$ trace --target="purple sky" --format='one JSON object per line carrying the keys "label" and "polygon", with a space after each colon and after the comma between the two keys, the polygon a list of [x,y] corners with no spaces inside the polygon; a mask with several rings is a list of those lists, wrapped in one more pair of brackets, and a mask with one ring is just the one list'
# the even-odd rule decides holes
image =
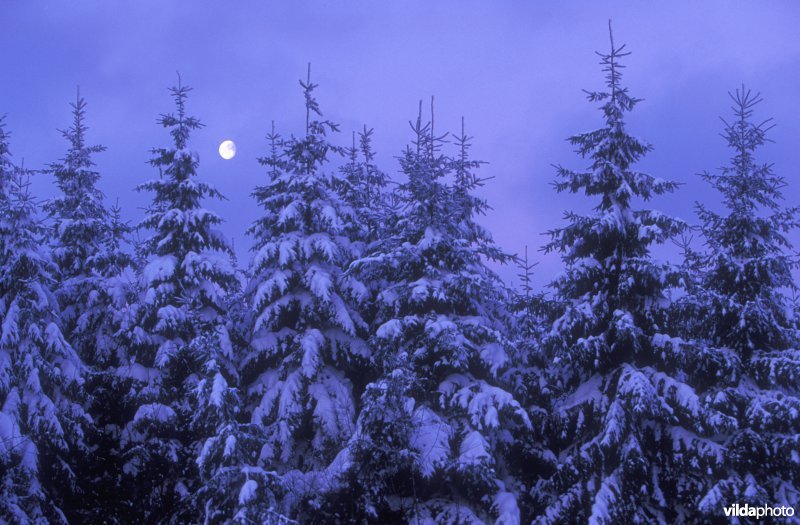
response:
{"label": "purple sky", "polygon": [[[255,160],[266,152],[265,135],[272,119],[281,133],[302,132],[304,113],[298,81],[310,60],[325,116],[341,124],[340,145],[349,144],[350,132],[366,124],[374,129],[382,169],[398,177],[395,156],[410,138],[407,121],[415,116],[418,99],[436,95],[437,129],[456,131],[462,114],[475,140],[474,156],[488,162],[482,174],[495,177],[483,191],[495,209],[483,220],[506,251],[521,251],[526,243],[538,261],[536,284],[546,283],[562,268],[558,257],[538,254],[545,230],[560,224],[564,209],[586,210],[591,203],[582,196],[557,196],[551,188],[554,162],[573,168],[586,167],[565,140],[569,135],[598,127],[601,116],[580,90],[601,88],[603,79],[594,51],[608,49],[607,19],[613,19],[616,42],[625,42],[633,53],[628,59],[625,80],[633,95],[646,99],[629,118],[630,130],[656,147],[640,167],[654,175],[686,183],[676,195],[654,201],[652,206],[694,222],[694,200],[715,204],[720,199],[695,174],[724,165],[729,155],[720,136],[720,117],[729,115],[727,92],[744,83],[764,96],[758,117],[775,117],[774,143],[763,148],[760,156],[788,179],[787,201],[800,201],[800,38],[800,2],[686,2],[479,2],[475,1],[409,2],[221,2],[138,0],[134,2],[9,0],[3,1],[0,46],[3,51],[0,114],[6,113],[15,159],[38,169],[63,156],[67,144],[56,130],[68,126],[77,84],[88,103],[89,141],[107,146],[108,151],[95,157],[103,178],[101,186],[111,203],[118,197],[127,217],[136,223],[151,196],[132,192],[134,186],[158,174],[146,164],[150,148],[168,144],[168,134],[154,123],[159,113],[173,110],[166,88],[175,82],[177,69],[193,90],[188,109],[207,125],[192,138],[191,147],[200,153],[202,178],[215,184],[230,200],[208,205],[222,215],[244,263],[249,239],[242,233],[259,212],[248,193],[263,180],[264,170]],[[215,153],[220,140],[236,140],[239,155],[225,162]],[[50,176],[39,175],[33,187],[43,199],[52,193]],[[500,275],[512,279],[515,272],[506,268]]]}

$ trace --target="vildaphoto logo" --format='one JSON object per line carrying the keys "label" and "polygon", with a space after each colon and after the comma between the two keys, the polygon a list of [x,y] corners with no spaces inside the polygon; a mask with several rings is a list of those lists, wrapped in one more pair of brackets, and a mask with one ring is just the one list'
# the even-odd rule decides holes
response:
{"label": "vildaphoto logo", "polygon": [[793,517],[795,514],[795,508],[788,506],[779,506],[771,507],[766,505],[758,506],[752,506],[748,504],[741,505],[737,503],[724,508],[725,517],[754,517],[758,519],[765,517]]}

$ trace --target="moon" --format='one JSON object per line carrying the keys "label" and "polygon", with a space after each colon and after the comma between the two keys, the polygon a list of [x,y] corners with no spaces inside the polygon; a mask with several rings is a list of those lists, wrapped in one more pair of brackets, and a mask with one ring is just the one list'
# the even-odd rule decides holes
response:
{"label": "moon", "polygon": [[236,154],[236,147],[235,143],[231,140],[225,140],[220,144],[219,149],[219,153],[222,158],[226,160],[232,159]]}

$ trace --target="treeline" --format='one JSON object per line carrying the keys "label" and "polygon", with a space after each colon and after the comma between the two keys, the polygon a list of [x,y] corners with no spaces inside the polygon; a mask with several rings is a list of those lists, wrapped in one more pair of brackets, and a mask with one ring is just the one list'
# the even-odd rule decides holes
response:
{"label": "treeline", "polygon": [[[602,113],[601,127],[569,138],[586,170],[557,167],[556,191],[584,194],[596,205],[587,216],[569,212],[543,249],[563,256],[564,269],[544,295],[529,286],[533,262],[506,254],[477,221],[488,205],[475,191],[483,182],[465,130],[448,137],[420,112],[412,124],[411,141],[398,157],[403,178],[393,183],[377,164],[367,127],[344,149],[333,138],[340,128],[322,116],[310,77],[301,83],[305,102],[305,130],[297,136],[270,131],[263,156],[264,182],[251,192],[262,211],[251,227],[252,259],[240,269],[218,215],[203,206],[222,195],[202,179],[189,138],[203,124],[187,112],[188,86],[171,88],[176,110],[159,118],[171,141],[152,151],[153,179],[136,188],[153,196],[141,222],[132,228],[98,191],[94,156],[104,151],[87,138],[86,102],[78,96],[63,158],[44,169],[55,179],[59,194],[40,206],[28,190],[28,170],[12,162],[9,135],[0,124],[0,521],[11,523],[540,523],[704,523],[723,520],[726,505],[798,506],[800,493],[800,360],[797,304],[792,301],[795,259],[786,236],[797,224],[798,209],[781,201],[786,180],[756,156],[770,125],[753,117],[760,97],[743,88],[732,93],[733,113],[721,132],[732,153],[726,168],[702,176],[723,197],[724,213],[697,204],[697,226],[641,206],[679,187],[635,169],[651,146],[627,134],[624,117],[639,103],[622,84],[621,60],[627,53],[612,42],[610,52],[601,55],[606,88],[587,97]],[[703,243],[682,242],[684,262],[676,267],[650,257],[653,245],[685,239],[695,231]],[[511,290],[485,265],[490,261],[519,264],[522,285]],[[133,246],[133,228],[147,237]]]}

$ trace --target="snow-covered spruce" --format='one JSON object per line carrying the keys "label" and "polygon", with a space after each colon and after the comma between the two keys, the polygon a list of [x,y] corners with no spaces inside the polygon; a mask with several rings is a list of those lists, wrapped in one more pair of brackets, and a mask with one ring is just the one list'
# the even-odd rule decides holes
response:
{"label": "snow-covered spruce", "polygon": [[195,460],[206,437],[193,428],[192,415],[206,407],[198,407],[196,401],[207,398],[194,395],[200,381],[214,379],[221,362],[218,355],[230,352],[230,343],[225,340],[224,319],[227,296],[239,286],[232,262],[232,251],[228,241],[218,229],[221,219],[200,204],[204,198],[223,198],[218,191],[206,183],[197,180],[198,156],[187,148],[190,133],[202,126],[197,119],[186,114],[185,103],[190,89],[179,84],[170,90],[176,103],[176,114],[163,114],[158,122],[170,131],[172,147],[154,149],[150,164],[159,170],[159,178],[140,185],[137,189],[154,192],[153,202],[139,226],[153,233],[144,243],[139,299],[125,312],[125,324],[120,333],[126,339],[128,354],[117,372],[131,383],[126,399],[128,421],[121,435],[120,443],[124,461],[125,486],[131,508],[125,514],[137,520],[151,522],[170,519],[201,521],[204,510],[191,507],[196,500],[188,497],[199,485]]}
{"label": "snow-covered spruce", "polygon": [[[5,115],[0,115],[0,210],[3,210],[0,216],[0,252],[5,258],[8,251],[6,244],[10,240],[11,230],[10,216],[8,212],[10,202],[12,182],[16,169],[11,160],[11,156],[9,143],[11,134],[5,131]],[[0,282],[0,297],[5,297],[8,290],[3,282]]]}
{"label": "snow-covered spruce", "polygon": [[322,117],[313,92],[316,84],[301,81],[305,97],[306,127],[304,136],[282,139],[273,132],[269,135],[271,151],[261,162],[269,168],[267,182],[252,192],[263,212],[248,232],[254,237],[254,254],[247,293],[254,312],[252,346],[241,367],[253,425],[262,426],[267,439],[260,455],[260,462],[279,473],[285,487],[281,510],[306,522],[303,512],[319,492],[327,490],[331,480],[327,468],[353,433],[358,400],[365,381],[370,378],[371,352],[362,337],[366,328],[358,309],[367,294],[363,285],[344,272],[357,253],[351,238],[359,228],[352,208],[345,204],[337,190],[337,173],[327,171],[330,155],[342,152],[328,142],[328,134],[339,128]]}
{"label": "snow-covered spruce", "polygon": [[131,259],[124,246],[129,228],[120,218],[120,208],[106,209],[101,192],[96,186],[100,176],[94,169],[93,154],[105,151],[102,146],[86,145],[85,100],[79,95],[72,105],[73,124],[61,133],[69,144],[65,157],[50,166],[47,172],[53,174],[60,193],[44,205],[53,222],[49,232],[49,243],[57,271],[54,292],[61,308],[60,321],[65,337],[87,367],[86,390],[91,393],[86,408],[91,415],[93,424],[85,436],[92,453],[76,462],[74,471],[79,488],[75,499],[69,502],[65,512],[72,521],[96,521],[109,518],[108,506],[118,498],[118,470],[109,459],[119,430],[118,401],[123,393],[117,389],[116,371],[122,351],[119,338],[114,335],[119,328],[119,312],[132,297],[134,276],[131,267]]}
{"label": "snow-covered spruce", "polygon": [[[550,232],[552,239],[545,249],[561,253],[567,269],[552,284],[566,311],[554,322],[548,343],[553,359],[551,386],[561,392],[554,404],[551,425],[552,448],[558,453],[559,468],[548,485],[540,487],[543,506],[535,523],[671,523],[687,519],[676,491],[693,483],[693,477],[708,467],[719,447],[712,438],[735,427],[736,421],[714,407],[714,399],[700,388],[708,372],[726,374],[723,352],[697,347],[663,333],[667,287],[678,285],[678,272],[669,265],[652,260],[649,248],[682,232],[685,224],[652,209],[633,209],[634,202],[672,191],[677,185],[634,170],[634,166],[651,147],[626,133],[624,117],[638,103],[621,84],[621,58],[627,55],[623,46],[617,48],[611,38],[611,52],[601,55],[608,90],[588,93],[588,101],[600,103],[605,125],[597,130],[573,136],[570,140],[579,155],[591,161],[588,171],[576,172],[559,166],[557,191],[580,192],[598,199],[594,212],[586,217],[568,211],[566,226]],[[681,460],[691,455],[693,466],[687,469]]]}
{"label": "snow-covered spruce", "polygon": [[58,286],[55,291],[62,308],[61,316],[66,332],[74,347],[85,360],[92,363],[105,361],[111,352],[109,340],[94,341],[94,325],[100,312],[87,312],[94,309],[99,294],[103,289],[99,267],[105,254],[105,241],[110,233],[109,214],[103,203],[103,195],[96,185],[100,177],[99,173],[93,170],[94,162],[91,155],[106,150],[101,146],[90,146],[86,144],[86,133],[88,129],[85,123],[86,103],[79,93],[75,103],[71,103],[73,120],[72,126],[61,133],[69,143],[66,156],[58,162],[51,165],[47,171],[53,175],[60,193],[43,206],[52,219],[51,246],[52,257],[58,268]]}
{"label": "snow-covered spruce", "polygon": [[[366,256],[354,264],[363,281],[381,283],[376,300],[374,343],[383,374],[366,388],[355,434],[346,450],[338,457],[335,466],[347,488],[326,502],[325,515],[370,523],[519,523],[518,487],[510,472],[508,457],[511,446],[530,426],[526,412],[497,379],[509,364],[509,351],[498,320],[499,281],[484,265],[482,257],[503,258],[501,253],[474,219],[485,204],[470,194],[476,180],[473,170],[479,163],[440,154],[441,137],[435,136],[432,124],[422,125],[421,116],[413,126],[415,139],[399,159],[407,181],[399,187],[402,209],[393,226]],[[447,185],[445,177],[456,179]]]}
{"label": "snow-covered spruce", "polygon": [[240,289],[228,296],[225,316],[218,325],[206,327],[190,344],[190,352],[204,357],[200,377],[193,390],[194,409],[190,427],[196,436],[207,436],[196,458],[201,482],[191,496],[193,514],[209,524],[240,524],[261,523],[272,525],[291,523],[277,511],[278,499],[283,493],[281,480],[275,472],[263,468],[259,456],[266,439],[263,427],[252,423],[243,405],[244,397],[240,390],[241,378],[239,367],[251,335],[252,314]]}
{"label": "snow-covered spruce", "polygon": [[277,474],[260,466],[258,459],[266,438],[262,426],[243,420],[242,397],[237,387],[239,378],[236,366],[239,355],[234,346],[244,347],[233,332],[246,323],[241,294],[236,294],[230,304],[230,324],[217,326],[215,333],[203,333],[192,341],[190,349],[211,355],[203,365],[203,377],[195,387],[197,411],[193,415],[192,429],[202,435],[208,435],[196,460],[200,472],[201,484],[192,496],[193,504],[205,524],[246,524],[255,523],[274,524],[289,523],[284,517],[275,511],[282,488]]}
{"label": "snow-covered spruce", "polygon": [[7,136],[0,131],[0,191],[0,261],[0,377],[0,521],[11,523],[66,523],[65,511],[75,488],[74,469],[85,451],[84,429],[90,420],[83,408],[85,404],[83,385],[84,366],[61,333],[58,316],[59,308],[51,289],[54,267],[46,251],[41,249],[45,233],[37,216],[36,206],[28,190],[28,172],[12,167],[8,159]]}
{"label": "snow-covered spruce", "polygon": [[[744,88],[731,94],[734,119],[726,123],[723,135],[732,151],[731,162],[717,173],[703,173],[703,178],[721,193],[727,213],[716,213],[698,202],[697,207],[708,252],[699,254],[700,285],[696,293],[686,298],[691,316],[702,321],[689,325],[698,329],[698,336],[711,348],[719,348],[730,371],[714,388],[714,407],[738,421],[735,430],[725,435],[722,450],[717,450],[708,470],[710,486],[682,488],[694,498],[693,504],[708,517],[718,515],[720,508],[737,503],[784,505],[797,508],[800,501],[800,337],[785,294],[796,289],[792,277],[793,258],[787,236],[798,224],[798,207],[784,207],[781,202],[786,180],[773,172],[771,165],[758,163],[755,153],[765,141],[771,120],[755,123],[752,114],[761,97]],[[677,449],[676,462],[682,457],[687,469],[692,458]]]}
{"label": "snow-covered spruce", "polygon": [[549,333],[549,326],[563,311],[559,304],[543,292],[534,290],[532,285],[533,269],[537,263],[530,261],[527,245],[523,255],[514,257],[519,270],[517,287],[506,290],[508,309],[506,316],[507,332],[512,345],[511,365],[501,377],[510,390],[528,412],[533,428],[529,434],[514,444],[513,466],[517,467],[516,475],[528,489],[519,496],[523,523],[529,523],[534,516],[534,509],[541,507],[540,485],[555,471],[557,462],[554,453],[546,448],[546,432],[553,392],[550,387],[546,372],[550,364],[544,343]]}
{"label": "snow-covered spruce", "polygon": [[390,179],[376,164],[372,141],[373,129],[364,128],[358,135],[358,142],[354,131],[352,147],[346,148],[345,153],[347,160],[340,168],[341,177],[334,178],[338,192],[346,203],[352,208],[356,229],[353,241],[362,243],[365,247],[381,238],[391,217],[388,213],[392,194],[385,191]]}

